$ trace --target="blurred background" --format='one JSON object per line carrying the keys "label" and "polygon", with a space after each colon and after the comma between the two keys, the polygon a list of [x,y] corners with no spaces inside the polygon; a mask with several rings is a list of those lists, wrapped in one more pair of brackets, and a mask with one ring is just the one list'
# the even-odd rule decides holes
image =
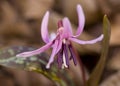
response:
{"label": "blurred background", "polygon": [[[120,39],[119,41],[120,35],[120,0],[90,0],[92,1],[86,0],[0,0],[0,48],[5,48],[10,46],[19,45],[30,46],[38,48],[45,44],[42,42],[41,37],[40,31],[41,21],[46,11],[50,11],[49,30],[49,32],[56,32],[57,28],[57,21],[62,18],[66,16],[69,18],[72,24],[73,30],[74,31],[76,30],[78,21],[77,16],[76,9],[76,5],[79,4],[82,6],[85,14],[86,21],[84,31],[79,38],[79,39],[88,40],[98,37],[102,32],[102,20],[105,13],[108,17],[110,21],[111,25],[111,29],[110,48],[109,53],[106,65],[101,81],[100,85],[103,86],[120,86],[120,71],[119,73],[120,67]],[[37,73],[14,70],[2,67],[0,67],[0,86],[50,86],[54,86],[52,82],[47,79],[43,76]],[[74,44],[74,46],[77,50],[83,63],[85,66],[87,74],[89,74],[92,70],[96,64],[99,59],[101,47],[101,43],[97,43],[93,45],[78,45]],[[76,83],[80,83],[79,82],[78,72],[79,70],[77,66],[76,69],[72,71],[72,74],[75,79]]]}

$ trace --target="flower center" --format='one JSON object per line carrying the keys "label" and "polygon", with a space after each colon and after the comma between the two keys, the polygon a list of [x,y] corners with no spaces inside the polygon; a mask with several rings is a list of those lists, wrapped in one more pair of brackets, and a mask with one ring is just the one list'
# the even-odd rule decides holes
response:
{"label": "flower center", "polygon": [[64,29],[62,20],[61,20],[59,21],[58,22],[58,28],[57,32],[59,35],[63,35],[64,31],[63,33]]}

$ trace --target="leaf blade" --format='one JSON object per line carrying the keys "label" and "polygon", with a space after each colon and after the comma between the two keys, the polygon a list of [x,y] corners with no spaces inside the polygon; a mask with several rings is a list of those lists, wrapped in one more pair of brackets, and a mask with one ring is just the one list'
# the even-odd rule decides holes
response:
{"label": "leaf blade", "polygon": [[110,23],[106,15],[105,15],[103,19],[103,31],[104,37],[102,45],[102,49],[100,58],[98,62],[91,75],[90,76],[90,77],[87,82],[86,85],[87,86],[98,86],[102,73],[104,69],[105,64],[107,57],[109,47],[110,33],[111,32],[110,29]]}
{"label": "leaf blade", "polygon": [[[50,69],[46,69],[46,67],[45,67],[48,61],[49,57],[46,53],[42,53],[38,55],[29,57],[27,58],[20,57],[16,57],[16,55],[22,52],[34,50],[36,49],[34,48],[23,46],[12,46],[14,47],[9,47],[5,49],[1,49],[0,52],[0,66],[1,66],[13,69],[23,70],[27,71],[31,71],[39,73],[43,75],[54,83],[55,83],[55,85],[63,86],[67,86],[68,83],[64,80],[66,80],[70,82],[73,83],[68,86],[74,86],[74,82],[71,82],[72,80],[72,78],[71,77],[67,77],[70,75],[65,73],[67,72],[64,70],[65,71],[61,71],[58,69],[56,64],[53,64],[51,68]],[[64,76],[65,77],[60,77],[60,76]]]}

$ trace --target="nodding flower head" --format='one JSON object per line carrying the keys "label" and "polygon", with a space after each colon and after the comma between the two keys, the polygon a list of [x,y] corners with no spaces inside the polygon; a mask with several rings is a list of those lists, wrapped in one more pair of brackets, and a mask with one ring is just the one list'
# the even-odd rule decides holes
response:
{"label": "nodding flower head", "polygon": [[102,34],[97,38],[92,40],[86,41],[81,40],[77,39],[78,35],[79,37],[80,35],[83,31],[83,30],[85,23],[85,17],[81,6],[79,5],[77,5],[78,22],[78,25],[77,30],[75,34],[73,34],[71,24],[68,18],[66,17],[59,21],[58,22],[58,27],[56,35],[54,34],[52,34],[52,38],[48,33],[48,26],[49,12],[47,11],[44,16],[41,24],[41,36],[43,40],[46,44],[40,48],[35,50],[21,53],[15,56],[20,57],[28,57],[39,54],[40,53],[45,51],[50,48],[52,48],[52,52],[48,62],[46,66],[46,68],[50,68],[51,63],[53,63],[55,55],[57,55],[57,61],[60,68],[65,68],[63,67],[68,68],[69,66],[69,60],[73,60],[73,61],[75,65],[77,64],[77,60],[71,43],[72,41],[77,43],[80,44],[93,44],[97,42],[102,40],[103,38],[103,34]]}

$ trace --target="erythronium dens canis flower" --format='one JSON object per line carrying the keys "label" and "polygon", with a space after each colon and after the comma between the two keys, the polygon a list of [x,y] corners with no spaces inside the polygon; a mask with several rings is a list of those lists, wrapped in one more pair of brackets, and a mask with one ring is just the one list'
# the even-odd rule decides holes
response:
{"label": "erythronium dens canis flower", "polygon": [[52,48],[52,52],[48,62],[46,66],[47,69],[50,68],[51,63],[53,63],[55,55],[58,55],[57,60],[59,67],[64,68],[64,67],[67,68],[69,67],[69,60],[71,60],[71,58],[76,66],[77,62],[74,51],[73,52],[73,48],[71,42],[71,41],[75,42],[79,44],[93,44],[97,42],[102,40],[103,38],[103,34],[101,35],[97,38],[89,41],[85,41],[77,39],[77,38],[83,31],[83,30],[85,23],[85,19],[83,11],[81,6],[79,5],[77,5],[78,22],[78,27],[75,35],[73,35],[72,29],[69,19],[66,17],[65,16],[62,20],[58,21],[58,29],[56,35],[54,34],[51,35],[53,36],[49,36],[48,30],[48,26],[49,12],[47,11],[44,16],[42,21],[41,28],[41,36],[43,40],[43,41],[47,44],[42,47],[38,49],[31,51],[21,53],[16,55],[18,57],[28,57],[39,54],[42,52],[46,51],[47,49]]}

